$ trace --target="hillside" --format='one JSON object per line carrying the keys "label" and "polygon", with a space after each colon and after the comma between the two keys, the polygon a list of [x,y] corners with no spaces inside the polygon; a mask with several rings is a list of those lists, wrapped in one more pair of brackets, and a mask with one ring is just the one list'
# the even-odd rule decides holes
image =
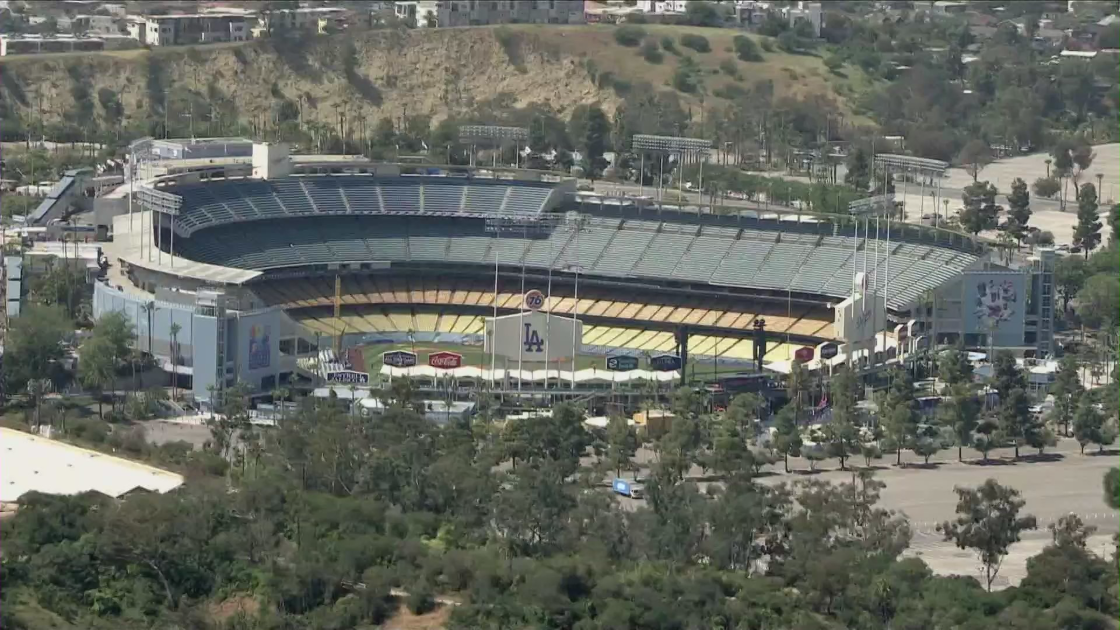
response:
{"label": "hillside", "polygon": [[[248,123],[276,113],[280,104],[301,108],[304,120],[334,125],[338,111],[347,111],[351,120],[426,114],[438,120],[452,114],[473,111],[495,98],[520,106],[545,101],[562,115],[578,104],[599,101],[608,112],[616,107],[626,86],[646,82],[659,89],[669,89],[682,57],[666,53],[662,64],[649,63],[638,50],[617,44],[612,26],[519,26],[404,31],[378,30],[299,41],[281,40],[186,48],[12,57],[0,62],[0,110],[19,112],[26,122],[34,118],[41,98],[44,124],[67,121],[72,124],[94,119],[110,127],[162,116],[162,100],[170,94],[172,116],[185,114],[192,97],[198,110],[216,106],[216,117]],[[745,87],[768,78],[774,82],[776,96],[820,94],[834,97],[843,112],[852,112],[845,95],[855,94],[864,78],[830,75],[818,56],[764,53],[765,62],[747,63],[736,60],[731,45],[737,30],[644,26],[653,42],[672,35],[681,55],[687,54],[701,71],[695,75],[704,88],[684,97],[684,102],[699,109],[699,93],[706,94],[706,107],[719,101],[720,87],[734,82]],[[710,40],[711,53],[699,53],[680,46],[680,34],[700,33]],[[735,64],[738,80],[719,70],[721,61]]]}

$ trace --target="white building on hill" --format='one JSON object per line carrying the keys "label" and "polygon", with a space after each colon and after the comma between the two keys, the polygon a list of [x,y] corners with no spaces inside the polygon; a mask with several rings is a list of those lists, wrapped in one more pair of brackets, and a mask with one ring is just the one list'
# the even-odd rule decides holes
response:
{"label": "white building on hill", "polygon": [[394,4],[395,16],[419,27],[453,27],[516,23],[551,24],[580,24],[585,22],[584,9],[584,0],[405,0]]}

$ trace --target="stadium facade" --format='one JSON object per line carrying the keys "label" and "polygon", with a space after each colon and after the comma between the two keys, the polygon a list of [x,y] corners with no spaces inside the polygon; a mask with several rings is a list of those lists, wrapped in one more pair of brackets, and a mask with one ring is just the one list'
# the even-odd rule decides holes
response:
{"label": "stadium facade", "polygon": [[[251,151],[202,160],[169,161],[140,144],[150,155],[144,177],[129,183],[132,211],[112,218],[113,241],[105,246],[110,272],[95,288],[94,315],[121,310],[137,325],[137,347],[154,355],[165,368],[190,376],[197,400],[239,380],[262,392],[302,379],[321,379],[324,371],[308,367],[340,336],[346,344],[399,340],[482,345],[488,317],[521,313],[527,288],[547,292],[539,311],[583,321],[579,351],[647,357],[665,352],[698,362],[730,362],[748,369],[786,369],[803,349],[838,344],[840,353],[829,362],[854,360],[870,366],[933,343],[951,343],[961,336],[974,348],[1007,347],[1029,355],[1048,355],[1052,336],[1053,254],[1044,251],[1030,268],[1010,269],[993,264],[984,243],[960,233],[895,223],[861,219],[759,209],[655,206],[639,199],[601,197],[576,192],[575,181],[528,170],[396,165],[335,156],[289,156],[282,145],[255,145]],[[836,306],[858,298],[865,306],[845,321]],[[815,351],[810,368],[822,364]]]}

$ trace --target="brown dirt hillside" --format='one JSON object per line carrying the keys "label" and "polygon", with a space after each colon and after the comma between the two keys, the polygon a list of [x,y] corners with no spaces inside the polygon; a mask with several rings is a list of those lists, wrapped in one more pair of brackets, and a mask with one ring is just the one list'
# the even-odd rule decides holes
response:
{"label": "brown dirt hillside", "polygon": [[[520,106],[543,101],[562,114],[579,104],[599,101],[610,112],[621,102],[613,84],[646,82],[668,91],[682,58],[666,52],[662,64],[648,63],[637,49],[616,44],[612,25],[483,27],[402,31],[376,30],[297,41],[272,40],[239,44],[85,54],[69,54],[9,57],[0,62],[0,97],[6,106],[30,120],[41,102],[43,122],[80,121],[78,98],[93,102],[93,117],[106,117],[99,95],[116,92],[124,109],[125,123],[147,117],[167,93],[175,102],[184,90],[210,102],[223,101],[231,113],[245,122],[274,111],[279,100],[302,104],[304,120],[333,124],[340,110],[369,120],[427,113],[437,120],[457,112],[468,112],[497,97]],[[723,100],[714,95],[723,84],[736,83],[745,87],[768,78],[774,82],[777,95],[827,94],[836,100],[843,111],[851,112],[846,97],[865,87],[863,75],[841,76],[829,74],[818,56],[765,53],[765,62],[747,63],[736,60],[730,46],[737,30],[647,26],[648,37],[658,42],[667,35],[678,41],[677,49],[698,64],[707,106]],[[679,35],[690,32],[706,36],[712,52],[698,53],[679,45]],[[719,69],[725,59],[734,64],[741,78],[733,78]],[[698,94],[683,95],[690,106],[700,106]]]}

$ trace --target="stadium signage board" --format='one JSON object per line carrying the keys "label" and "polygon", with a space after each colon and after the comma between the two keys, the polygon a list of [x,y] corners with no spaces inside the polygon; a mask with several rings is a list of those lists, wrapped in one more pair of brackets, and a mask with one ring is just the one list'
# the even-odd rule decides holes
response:
{"label": "stadium signage board", "polygon": [[327,372],[326,378],[327,382],[331,383],[368,385],[370,381],[369,373],[350,370]]}
{"label": "stadium signage board", "polygon": [[656,371],[669,371],[680,370],[682,363],[680,357],[672,354],[661,354],[650,357],[649,362],[651,368]]}
{"label": "stadium signage board", "polygon": [[462,354],[445,351],[441,351],[428,354],[428,365],[435,368],[444,369],[451,369],[460,367],[462,364]]}
{"label": "stadium signage board", "polygon": [[631,356],[619,355],[621,356],[610,356],[606,358],[606,369],[609,371],[630,371],[638,368],[638,358]]}
{"label": "stadium signage board", "polygon": [[834,343],[826,343],[820,347],[820,357],[825,360],[834,358],[838,353],[838,345]]}
{"label": "stadium signage board", "polygon": [[417,365],[417,354],[405,351],[390,351],[383,353],[383,364],[388,366],[401,368],[404,367],[411,367]]}
{"label": "stadium signage board", "polygon": [[524,297],[524,308],[534,312],[539,311],[544,306],[545,298],[544,294],[540,291],[535,289],[527,292]]}
{"label": "stadium signage board", "polygon": [[795,361],[802,363],[810,362],[814,356],[814,348],[806,346],[798,349],[795,351],[794,356]]}
{"label": "stadium signage board", "polygon": [[876,214],[892,209],[894,205],[895,197],[893,193],[881,195],[854,200],[848,204],[848,212],[853,215]]}

